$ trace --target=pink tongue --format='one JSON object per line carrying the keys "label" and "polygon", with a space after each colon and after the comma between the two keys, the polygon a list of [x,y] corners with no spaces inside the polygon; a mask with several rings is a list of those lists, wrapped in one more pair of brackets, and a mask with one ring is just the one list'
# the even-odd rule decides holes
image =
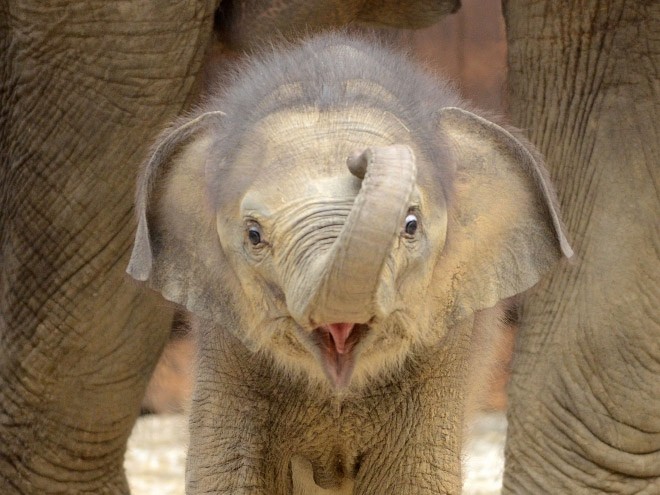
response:
{"label": "pink tongue", "polygon": [[329,332],[333,339],[338,354],[344,354],[346,351],[346,342],[350,335],[355,325],[352,323],[335,323],[331,324],[323,325],[322,328]]}

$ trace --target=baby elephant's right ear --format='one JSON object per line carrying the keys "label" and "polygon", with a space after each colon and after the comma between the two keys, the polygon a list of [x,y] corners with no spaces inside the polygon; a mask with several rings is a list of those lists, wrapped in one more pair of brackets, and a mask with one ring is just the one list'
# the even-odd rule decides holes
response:
{"label": "baby elephant's right ear", "polygon": [[160,292],[166,298],[205,318],[212,317],[212,300],[217,291],[217,278],[212,277],[218,267],[220,247],[215,226],[215,214],[208,198],[205,166],[213,138],[213,124],[222,118],[223,112],[215,111],[205,113],[163,134],[138,179],[136,202],[136,211],[138,223],[134,246],[127,271],[135,280],[146,281],[150,287]]}

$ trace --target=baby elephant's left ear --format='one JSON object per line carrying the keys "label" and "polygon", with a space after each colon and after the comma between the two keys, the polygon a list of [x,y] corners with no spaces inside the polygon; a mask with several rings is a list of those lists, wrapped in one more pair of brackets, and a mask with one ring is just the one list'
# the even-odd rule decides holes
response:
{"label": "baby elephant's left ear", "polygon": [[495,305],[499,301],[529,289],[563,256],[571,257],[573,253],[564,233],[559,216],[555,195],[539,157],[532,153],[530,146],[505,129],[479,116],[458,108],[445,108],[440,111],[439,122],[442,134],[448,141],[456,166],[453,196],[450,200],[448,224],[448,244],[436,270],[437,289],[450,296],[453,318],[461,318],[475,311]]}

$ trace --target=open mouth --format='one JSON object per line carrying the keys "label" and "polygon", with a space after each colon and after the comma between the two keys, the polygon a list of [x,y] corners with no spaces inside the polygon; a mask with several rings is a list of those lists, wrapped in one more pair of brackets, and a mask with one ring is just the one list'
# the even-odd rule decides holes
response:
{"label": "open mouth", "polygon": [[355,354],[354,349],[369,328],[367,324],[341,323],[323,324],[316,328],[314,333],[321,352],[321,360],[323,368],[331,382],[338,388],[343,388],[349,384],[355,363]]}

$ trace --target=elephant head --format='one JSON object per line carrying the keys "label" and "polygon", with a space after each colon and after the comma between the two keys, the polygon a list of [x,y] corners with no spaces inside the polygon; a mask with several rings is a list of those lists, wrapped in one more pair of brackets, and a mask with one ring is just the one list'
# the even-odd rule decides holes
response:
{"label": "elephant head", "polygon": [[[141,177],[137,201],[139,227],[128,272],[195,314],[233,332],[251,351],[269,354],[285,370],[340,387],[355,386],[398,367],[417,347],[437,345],[456,322],[532,286],[559,257],[571,253],[560,226],[553,195],[538,160],[515,134],[467,110],[452,90],[411,66],[404,58],[360,41],[327,36],[278,54],[265,56],[244,67],[230,90],[208,102],[205,110],[164,133]],[[387,61],[396,56],[400,71],[387,71]]]}

